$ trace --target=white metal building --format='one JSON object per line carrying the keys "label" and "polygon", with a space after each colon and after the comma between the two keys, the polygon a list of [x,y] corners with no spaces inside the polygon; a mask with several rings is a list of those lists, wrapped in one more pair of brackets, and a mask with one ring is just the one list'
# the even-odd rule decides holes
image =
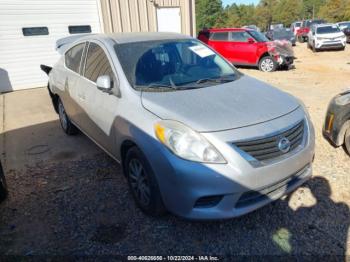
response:
{"label": "white metal building", "polygon": [[57,39],[78,33],[123,32],[154,31],[170,31],[193,35],[195,34],[195,19],[194,0],[0,0],[0,93],[10,91],[45,86],[47,82],[47,76],[40,69],[40,64],[52,65],[58,60],[58,54],[55,50],[55,44]]}

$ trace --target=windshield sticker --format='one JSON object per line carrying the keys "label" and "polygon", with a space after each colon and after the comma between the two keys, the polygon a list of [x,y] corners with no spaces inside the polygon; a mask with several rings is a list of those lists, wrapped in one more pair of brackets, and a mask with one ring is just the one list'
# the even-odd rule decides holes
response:
{"label": "windshield sticker", "polygon": [[204,46],[196,45],[198,46],[193,46],[188,48],[202,58],[207,57],[213,55],[215,55],[215,53],[210,49]]}

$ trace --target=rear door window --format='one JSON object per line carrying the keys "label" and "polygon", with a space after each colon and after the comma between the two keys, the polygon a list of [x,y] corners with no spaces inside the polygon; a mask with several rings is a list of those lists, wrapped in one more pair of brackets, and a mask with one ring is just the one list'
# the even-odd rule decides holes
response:
{"label": "rear door window", "polygon": [[112,68],[110,64],[107,56],[104,51],[98,44],[91,42],[90,43],[88,49],[85,66],[85,70],[84,75],[85,77],[93,82],[96,82],[98,77],[104,75],[109,75],[114,80],[114,76]]}
{"label": "rear door window", "polygon": [[86,43],[82,43],[75,46],[68,50],[65,54],[65,63],[66,67],[79,74],[80,72],[80,68],[81,60],[85,44]]}
{"label": "rear door window", "polygon": [[228,41],[229,35],[229,33],[227,32],[213,32],[211,35],[211,39],[209,40],[216,41]]}

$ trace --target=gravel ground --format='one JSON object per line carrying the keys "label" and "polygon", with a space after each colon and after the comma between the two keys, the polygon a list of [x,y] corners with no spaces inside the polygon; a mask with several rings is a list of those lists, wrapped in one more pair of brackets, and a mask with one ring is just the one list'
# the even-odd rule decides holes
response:
{"label": "gravel ground", "polygon": [[151,218],[146,216],[135,206],[120,167],[102,152],[95,155],[71,160],[69,155],[58,160],[39,161],[26,167],[25,171],[21,170],[7,170],[8,185],[11,190],[8,200],[0,205],[0,254],[15,255],[152,255],[160,254],[185,255],[193,254],[240,255],[331,255],[336,260],[345,260],[345,254],[350,255],[350,238],[349,234],[350,212],[350,184],[349,173],[350,161],[342,148],[334,149],[321,137],[321,128],[327,104],[331,97],[345,88],[349,82],[350,68],[350,49],[343,52],[323,52],[314,54],[303,45],[296,46],[296,69],[268,74],[252,69],[242,69],[243,72],[269,82],[302,99],[308,107],[317,132],[317,147],[313,178],[302,187],[292,194],[244,217],[222,221],[205,222],[187,221],[169,214],[161,218]]}

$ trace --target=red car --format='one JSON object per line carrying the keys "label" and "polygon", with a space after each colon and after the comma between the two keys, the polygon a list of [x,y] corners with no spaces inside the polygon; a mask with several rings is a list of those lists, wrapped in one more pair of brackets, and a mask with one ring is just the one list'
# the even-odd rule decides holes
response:
{"label": "red car", "polygon": [[289,67],[289,65],[293,64],[294,56],[290,43],[282,41],[271,42],[261,33],[248,28],[226,28],[224,29],[206,29],[199,32],[198,39],[205,43],[217,51],[234,65],[254,66],[258,66],[261,71],[271,72],[282,66]]}
{"label": "red car", "polygon": [[308,41],[308,34],[312,25],[317,24],[321,24],[326,23],[326,21],[321,19],[317,19],[315,20],[305,20],[303,21],[301,26],[299,30],[297,30],[297,38],[300,43],[303,43]]}

